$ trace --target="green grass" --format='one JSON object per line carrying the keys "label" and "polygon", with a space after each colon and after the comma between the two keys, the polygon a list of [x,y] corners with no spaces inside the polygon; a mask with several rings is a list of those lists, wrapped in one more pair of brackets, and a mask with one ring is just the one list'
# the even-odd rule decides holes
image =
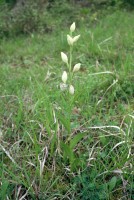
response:
{"label": "green grass", "polygon": [[[22,36],[15,38],[5,39],[1,40],[0,53],[0,121],[1,125],[0,150],[0,180],[1,184],[0,199],[20,199],[25,193],[28,199],[45,199],[49,200],[56,199],[74,199],[91,200],[106,199],[110,200],[123,199],[134,199],[134,190],[133,149],[134,141],[133,135],[134,129],[133,125],[134,91],[134,36],[133,32],[134,28],[134,12],[129,13],[125,11],[116,11],[97,20],[96,24],[92,23],[84,18],[82,23],[80,22],[76,32],[82,36],[74,50],[74,64],[79,62],[83,63],[81,69],[77,74],[74,80],[75,94],[70,103],[70,99],[63,96],[59,88],[62,73],[65,68],[60,57],[60,52],[68,52],[68,46],[66,40],[66,35],[68,32],[68,28],[63,28],[49,34],[40,35],[36,33],[32,36]],[[41,172],[40,164],[45,159],[44,167]],[[46,79],[48,70],[52,74]],[[57,122],[54,123],[55,114]],[[70,115],[69,109],[73,110]]]}

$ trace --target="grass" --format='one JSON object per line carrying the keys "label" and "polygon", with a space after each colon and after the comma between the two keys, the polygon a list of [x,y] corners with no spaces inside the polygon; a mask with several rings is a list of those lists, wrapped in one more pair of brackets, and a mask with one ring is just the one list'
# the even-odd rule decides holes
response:
{"label": "grass", "polygon": [[[68,32],[68,28],[63,28],[49,34],[40,35],[36,33],[30,36],[23,36],[1,40],[0,53],[0,118],[1,124],[0,135],[0,155],[1,159],[0,168],[0,177],[1,186],[0,199],[48,199],[76,199],[91,200],[106,199],[110,200],[123,199],[134,199],[134,193],[133,148],[134,144],[133,131],[134,86],[133,82],[134,78],[133,70],[134,66],[134,45],[133,24],[134,14],[126,11],[116,11],[97,20],[95,25],[86,19],[82,19],[83,23],[80,22],[76,32],[82,34],[74,53],[74,63],[81,62],[82,66],[74,80],[75,90],[75,94],[72,100],[71,107],[72,111],[70,116],[70,106],[68,97],[64,98],[59,88],[62,73],[65,68],[60,58],[60,51],[68,52],[68,46],[66,40],[66,35]],[[48,77],[48,69],[50,73]]]}

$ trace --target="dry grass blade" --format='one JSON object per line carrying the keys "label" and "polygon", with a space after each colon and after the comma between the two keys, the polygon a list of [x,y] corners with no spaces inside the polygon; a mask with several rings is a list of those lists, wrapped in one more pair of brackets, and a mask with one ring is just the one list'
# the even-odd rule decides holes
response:
{"label": "dry grass blade", "polygon": [[44,167],[46,160],[46,159],[48,156],[48,148],[46,147],[44,147],[42,151],[43,152],[43,156],[42,161],[38,155],[38,159],[40,164],[40,177],[42,177],[42,172],[43,174]]}
{"label": "dry grass blade", "polygon": [[17,165],[16,161],[15,161],[7,150],[0,144],[0,146],[1,148],[8,157],[12,162],[13,163],[16,165]]}

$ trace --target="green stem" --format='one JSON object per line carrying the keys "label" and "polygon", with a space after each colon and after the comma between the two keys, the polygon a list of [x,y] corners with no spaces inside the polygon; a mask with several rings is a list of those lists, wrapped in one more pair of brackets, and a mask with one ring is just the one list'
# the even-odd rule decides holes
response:
{"label": "green stem", "polygon": [[70,57],[69,70],[69,80],[70,78],[69,82],[70,80],[70,85],[72,81],[72,74],[73,76],[72,71],[72,58],[73,46],[70,46]]}
{"label": "green stem", "polygon": [[[69,67],[69,84],[73,83],[72,82],[73,75],[72,68],[72,61],[73,55],[72,57],[73,50],[73,46],[70,46],[70,54]],[[72,32],[70,30],[70,35],[72,38]]]}

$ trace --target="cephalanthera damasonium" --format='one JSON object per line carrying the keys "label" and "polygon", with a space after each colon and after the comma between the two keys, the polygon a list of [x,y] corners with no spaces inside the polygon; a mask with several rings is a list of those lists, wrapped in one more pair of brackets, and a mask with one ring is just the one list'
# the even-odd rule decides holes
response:
{"label": "cephalanthera damasonium", "polygon": [[62,75],[62,79],[63,83],[66,83],[67,81],[67,72],[65,70]]}
{"label": "cephalanthera damasonium", "polygon": [[81,63],[78,63],[74,66],[73,71],[74,72],[80,71],[79,70],[81,66]]}
{"label": "cephalanthera damasonium", "polygon": [[69,88],[69,92],[72,96],[74,93],[74,88],[71,84]]}
{"label": "cephalanthera damasonium", "polygon": [[78,38],[79,40],[80,35],[73,37],[72,37],[69,35],[67,35],[67,41],[69,45],[73,46],[74,43],[77,42]]}
{"label": "cephalanthera damasonium", "polygon": [[68,64],[68,58],[66,54],[62,52],[61,51],[61,55],[62,61],[67,64]]}
{"label": "cephalanthera damasonium", "polygon": [[[81,66],[81,63],[78,63],[74,65],[73,70],[72,67],[72,57],[73,59],[72,53],[74,44],[77,42],[80,37],[80,35],[74,36],[72,35],[76,28],[76,25],[74,21],[70,27],[70,34],[67,34],[67,40],[68,44],[70,47],[70,55],[68,59],[68,57],[65,53],[61,52],[61,57],[62,61],[66,64],[67,70],[62,73],[62,78],[61,76],[62,82],[60,85],[60,89],[63,91],[68,90],[68,92],[72,95],[73,95],[75,90],[72,81],[73,83],[73,76],[75,72],[78,72]],[[68,85],[67,83],[68,81]]]}
{"label": "cephalanthera damasonium", "polygon": [[74,21],[70,27],[70,31],[73,32],[74,32],[76,27],[75,23]]}

